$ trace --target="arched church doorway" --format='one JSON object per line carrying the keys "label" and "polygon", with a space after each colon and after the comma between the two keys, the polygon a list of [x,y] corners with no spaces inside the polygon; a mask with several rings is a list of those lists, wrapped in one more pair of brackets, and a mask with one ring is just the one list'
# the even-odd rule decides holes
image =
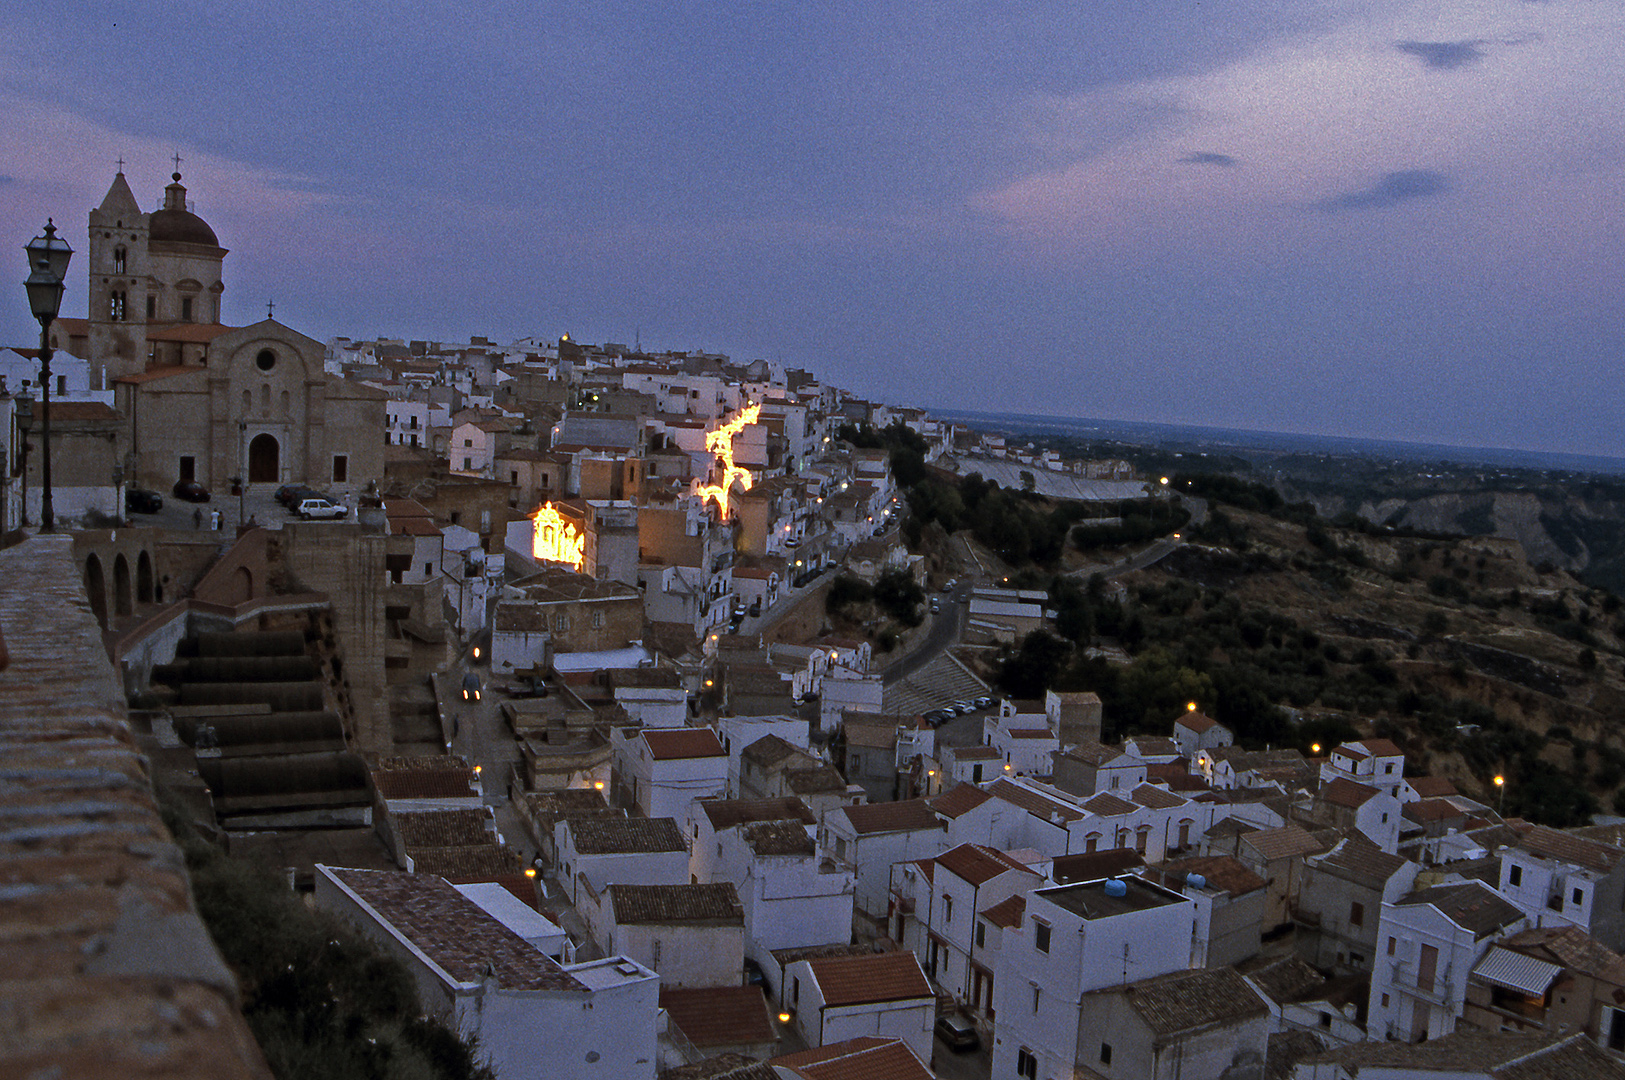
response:
{"label": "arched church doorway", "polygon": [[249,482],[254,483],[274,483],[280,480],[279,461],[279,446],[275,436],[263,433],[254,437],[249,446]]}

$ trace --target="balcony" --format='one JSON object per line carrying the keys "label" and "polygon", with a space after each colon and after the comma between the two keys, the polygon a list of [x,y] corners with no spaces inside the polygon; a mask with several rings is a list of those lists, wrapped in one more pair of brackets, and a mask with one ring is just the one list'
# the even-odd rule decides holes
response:
{"label": "balcony", "polygon": [[1419,984],[1416,961],[1408,959],[1393,961],[1391,979],[1394,989],[1420,1000],[1439,1006],[1452,1006],[1451,987],[1452,964],[1446,964],[1435,971],[1429,985],[1425,987]]}

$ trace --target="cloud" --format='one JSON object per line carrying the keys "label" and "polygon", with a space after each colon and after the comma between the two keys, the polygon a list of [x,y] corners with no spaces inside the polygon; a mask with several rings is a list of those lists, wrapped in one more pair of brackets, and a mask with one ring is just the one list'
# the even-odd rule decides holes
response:
{"label": "cloud", "polygon": [[1420,58],[1430,68],[1448,70],[1469,66],[1482,59],[1484,54],[1481,47],[1485,42],[1468,40],[1455,42],[1438,42],[1404,41],[1396,43],[1396,48],[1400,51]]}
{"label": "cloud", "polygon": [[1369,187],[1345,193],[1322,202],[1319,207],[1328,212],[1374,208],[1387,208],[1409,200],[1437,195],[1449,190],[1449,180],[1440,173],[1422,169],[1390,171]]}
{"label": "cloud", "polygon": [[1233,167],[1239,164],[1238,159],[1228,154],[1198,151],[1185,154],[1178,160],[1182,163],[1228,167]]}

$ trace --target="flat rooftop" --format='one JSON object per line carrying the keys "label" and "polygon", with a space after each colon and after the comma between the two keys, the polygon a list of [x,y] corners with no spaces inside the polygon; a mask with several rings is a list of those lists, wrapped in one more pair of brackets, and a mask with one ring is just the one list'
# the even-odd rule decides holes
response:
{"label": "flat rooftop", "polygon": [[[1037,890],[1034,894],[1086,920],[1094,920],[1171,905],[1191,902],[1182,895],[1152,884],[1136,876],[1126,875],[1119,878],[1106,878]],[[1122,881],[1126,890],[1124,896],[1110,896],[1105,890],[1107,881]]]}

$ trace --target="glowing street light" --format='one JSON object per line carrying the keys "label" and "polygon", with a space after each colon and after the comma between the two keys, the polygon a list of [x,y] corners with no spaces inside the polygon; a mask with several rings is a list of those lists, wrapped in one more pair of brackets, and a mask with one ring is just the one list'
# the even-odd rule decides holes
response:
{"label": "glowing street light", "polygon": [[1504,776],[1498,774],[1493,778],[1493,782],[1499,791],[1497,812],[1499,814],[1504,806],[1505,782]]}

